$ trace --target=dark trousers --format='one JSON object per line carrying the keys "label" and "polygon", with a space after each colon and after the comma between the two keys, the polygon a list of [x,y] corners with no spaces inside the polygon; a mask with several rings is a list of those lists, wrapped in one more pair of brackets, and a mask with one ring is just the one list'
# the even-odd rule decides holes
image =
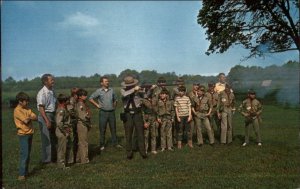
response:
{"label": "dark trousers", "polygon": [[107,124],[108,122],[110,130],[111,134],[113,146],[117,144],[116,129],[116,124],[115,111],[106,111],[100,110],[99,113],[99,122],[100,140],[100,145],[101,147],[105,145],[105,136]]}
{"label": "dark trousers", "polygon": [[126,117],[126,122],[124,122],[124,126],[126,139],[126,146],[127,156],[129,157],[133,155],[133,148],[132,150],[133,142],[133,134],[135,130],[137,136],[138,148],[141,155],[142,156],[146,156],[144,136],[144,129],[143,122],[142,113],[135,113],[133,114],[129,113],[125,113]]}
{"label": "dark trousers", "polygon": [[24,135],[22,136],[17,136],[19,137],[20,151],[20,163],[19,172],[19,176],[26,176],[28,174],[28,170],[30,158],[30,154],[31,150],[32,142],[33,135]]}
{"label": "dark trousers", "polygon": [[182,141],[186,138],[188,138],[188,140],[192,140],[192,138],[190,134],[191,130],[190,125],[188,121],[188,116],[182,116],[180,117],[181,121],[182,122],[178,122],[177,129],[177,141]]}

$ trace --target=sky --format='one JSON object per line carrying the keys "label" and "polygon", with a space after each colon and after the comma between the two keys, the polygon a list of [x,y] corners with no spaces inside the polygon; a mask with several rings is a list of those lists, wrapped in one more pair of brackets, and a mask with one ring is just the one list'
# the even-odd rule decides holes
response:
{"label": "sky", "polygon": [[244,56],[248,56],[248,51],[240,47],[234,47],[222,54],[204,55],[210,42],[206,40],[205,31],[197,22],[197,16],[201,6],[201,1],[101,1],[2,1],[1,14],[1,32],[2,66],[1,71],[2,81],[11,76],[16,80],[31,79],[38,77],[45,73],[50,73],[56,76],[90,76],[96,74],[117,74],[126,69],[131,69],[139,71],[146,70],[155,70],[159,73],[174,72],[178,75],[188,74],[197,75],[216,75],[221,72],[228,73],[232,67],[238,64],[245,66],[258,66],[281,65],[290,60],[298,60],[299,55],[297,51],[274,54],[265,58],[257,58],[241,62]]}

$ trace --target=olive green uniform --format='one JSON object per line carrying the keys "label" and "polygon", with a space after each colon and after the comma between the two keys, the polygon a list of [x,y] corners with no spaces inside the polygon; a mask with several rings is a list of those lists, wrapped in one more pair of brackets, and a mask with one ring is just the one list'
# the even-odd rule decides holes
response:
{"label": "olive green uniform", "polygon": [[145,146],[146,152],[148,151],[149,145],[149,136],[150,134],[151,151],[156,151],[156,140],[158,123],[156,121],[156,117],[151,104],[151,101],[146,99],[143,99],[143,103],[142,107],[143,111],[143,115],[144,123],[147,123],[149,127],[145,128],[144,128]]}
{"label": "olive green uniform", "polygon": [[235,97],[233,93],[231,91],[229,94],[224,91],[223,91],[219,94],[219,98],[217,107],[217,111],[220,115],[221,113],[221,134],[220,141],[222,144],[231,143],[232,141],[233,133],[232,135],[233,129],[232,120],[233,112],[235,108]]}
{"label": "olive green uniform", "polygon": [[[217,110],[217,106],[219,97],[217,92],[213,91],[214,92],[209,92],[209,91],[205,93],[205,96],[208,97],[211,102],[212,108],[211,115],[210,113],[209,119],[212,130],[214,133],[218,133],[218,137],[220,134],[221,126],[221,122],[219,118],[218,119]],[[216,135],[215,137],[217,137]]]}
{"label": "olive green uniform", "polygon": [[77,116],[76,107],[77,103],[74,97],[71,97],[70,99],[70,103],[67,105],[67,109],[70,114],[70,123],[72,127],[73,135],[73,149],[74,159],[74,163],[76,160],[76,156],[78,148],[78,142],[77,125]]}
{"label": "olive green uniform", "polygon": [[[192,114],[192,120],[190,122],[191,134],[190,132],[191,136],[191,139],[193,137],[193,133],[196,132],[197,134],[197,129],[195,129],[195,116],[196,115]],[[188,94],[188,96],[191,100],[192,103],[194,97],[197,97],[197,94],[194,93],[194,91],[190,91]]]}
{"label": "olive green uniform", "polygon": [[68,163],[72,163],[74,162],[73,151],[73,143],[72,138],[73,140],[72,133],[72,126],[70,123],[70,115],[68,111],[64,108],[62,107],[58,107],[56,111],[56,123],[57,127],[55,132],[58,139],[57,156],[57,163],[61,163],[65,164]]}
{"label": "olive green uniform", "polygon": [[209,119],[206,115],[208,114],[212,106],[211,102],[208,97],[207,98],[204,94],[203,96],[194,96],[192,100],[192,105],[195,112],[194,111],[195,119],[195,124],[197,132],[197,141],[198,145],[204,144],[203,143],[202,129],[203,124],[206,129],[209,139],[210,144],[214,144],[214,133],[212,129],[210,124]]}
{"label": "olive green uniform", "polygon": [[90,114],[86,105],[85,102],[79,100],[77,104],[76,108],[78,119],[77,125],[78,139],[78,149],[76,157],[78,159],[75,161],[82,163],[87,163],[89,162],[88,153],[88,130],[90,129],[91,125],[90,118]]}
{"label": "olive green uniform", "polygon": [[257,143],[261,143],[260,124],[260,116],[262,112],[262,106],[260,102],[256,99],[250,100],[252,99],[248,98],[247,99],[243,101],[239,108],[239,110],[241,113],[245,118],[245,143],[249,144],[249,136],[250,124],[252,124],[256,135],[256,139]]}
{"label": "olive green uniform", "polygon": [[160,119],[161,121],[161,125],[160,129],[161,139],[160,137],[161,143],[161,148],[163,149],[167,148],[169,149],[173,147],[172,136],[172,125],[175,112],[174,111],[174,107],[172,101],[165,99],[165,101],[164,101],[160,99],[158,101],[157,108],[157,119]]}

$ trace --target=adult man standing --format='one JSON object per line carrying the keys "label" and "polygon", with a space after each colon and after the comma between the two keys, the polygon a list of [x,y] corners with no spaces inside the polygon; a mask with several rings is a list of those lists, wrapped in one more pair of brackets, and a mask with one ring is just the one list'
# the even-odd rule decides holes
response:
{"label": "adult man standing", "polygon": [[42,163],[47,163],[56,162],[56,149],[57,139],[55,133],[55,118],[56,102],[56,98],[53,90],[54,82],[54,77],[50,74],[44,74],[41,79],[44,86],[43,87],[38,93],[37,96],[37,107],[39,112],[38,119],[40,129],[41,133],[42,149]]}
{"label": "adult man standing", "polygon": [[[116,130],[116,125],[115,110],[117,103],[116,97],[115,93],[113,89],[109,87],[109,81],[108,77],[104,76],[100,78],[100,82],[101,88],[97,89],[94,93],[93,92],[89,98],[90,102],[99,109],[99,119],[100,141],[100,150],[103,151],[105,147],[105,136],[107,123],[109,124],[112,140],[112,144],[116,147],[120,148],[121,147],[118,143],[117,141]],[[98,103],[93,99],[98,99]]]}
{"label": "adult man standing", "polygon": [[137,86],[138,80],[133,78],[132,76],[126,76],[121,84],[122,88],[121,91],[122,99],[124,107],[124,112],[121,117],[124,124],[126,141],[126,146],[127,156],[128,160],[133,158],[133,151],[132,147],[133,141],[133,131],[135,130],[137,136],[138,146],[138,147],[140,154],[144,159],[147,158],[145,147],[143,116],[142,115],[142,111],[143,97],[142,99],[143,94],[139,92],[141,88]]}

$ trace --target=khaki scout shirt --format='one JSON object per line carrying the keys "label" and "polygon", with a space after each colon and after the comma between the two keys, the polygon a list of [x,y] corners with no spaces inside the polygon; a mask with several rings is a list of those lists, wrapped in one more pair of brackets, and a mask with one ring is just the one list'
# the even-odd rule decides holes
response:
{"label": "khaki scout shirt", "polygon": [[217,106],[219,97],[217,92],[212,92],[214,93],[208,92],[207,93],[206,91],[205,96],[208,97],[211,102],[212,106],[212,107],[216,107]]}
{"label": "khaki scout shirt", "polygon": [[242,102],[242,103],[239,108],[239,110],[243,115],[247,115],[251,117],[251,114],[253,115],[252,117],[254,117],[261,114],[262,112],[262,106],[260,102],[256,99],[250,100],[252,99],[248,98],[246,99]]}
{"label": "khaki scout shirt", "polygon": [[164,116],[168,116],[168,115],[172,117],[174,117],[175,113],[174,111],[174,107],[172,101],[168,100],[164,101],[160,99],[159,100],[157,106],[157,110],[158,118],[162,118]]}
{"label": "khaki scout shirt", "polygon": [[58,107],[56,111],[56,124],[59,129],[63,131],[65,130],[65,128],[71,127],[70,122],[70,115],[69,113],[66,109],[62,107]]}
{"label": "khaki scout shirt", "polygon": [[85,102],[79,100],[76,107],[77,117],[78,115],[78,121],[82,123],[86,126],[90,126],[90,113],[88,108],[85,103]]}
{"label": "khaki scout shirt", "polygon": [[[158,86],[159,87],[155,87],[152,92],[151,97],[152,95],[152,104],[155,109],[156,112],[157,110],[158,109],[154,107],[157,107],[158,102],[160,95],[161,92],[163,88]],[[170,98],[169,95],[167,97],[168,99]],[[169,90],[168,89],[169,94],[170,94]],[[165,89],[167,89],[166,87]]]}
{"label": "khaki scout shirt", "polygon": [[217,111],[220,112],[228,112],[233,110],[234,108],[235,110],[235,97],[233,93],[232,92],[228,94],[224,91],[223,91],[219,94],[219,98],[217,107]]}
{"label": "khaki scout shirt", "polygon": [[207,97],[204,95],[200,97],[194,96],[192,100],[193,106],[195,111],[198,112],[204,113],[208,113],[210,108],[212,107],[211,102],[208,97]]}

